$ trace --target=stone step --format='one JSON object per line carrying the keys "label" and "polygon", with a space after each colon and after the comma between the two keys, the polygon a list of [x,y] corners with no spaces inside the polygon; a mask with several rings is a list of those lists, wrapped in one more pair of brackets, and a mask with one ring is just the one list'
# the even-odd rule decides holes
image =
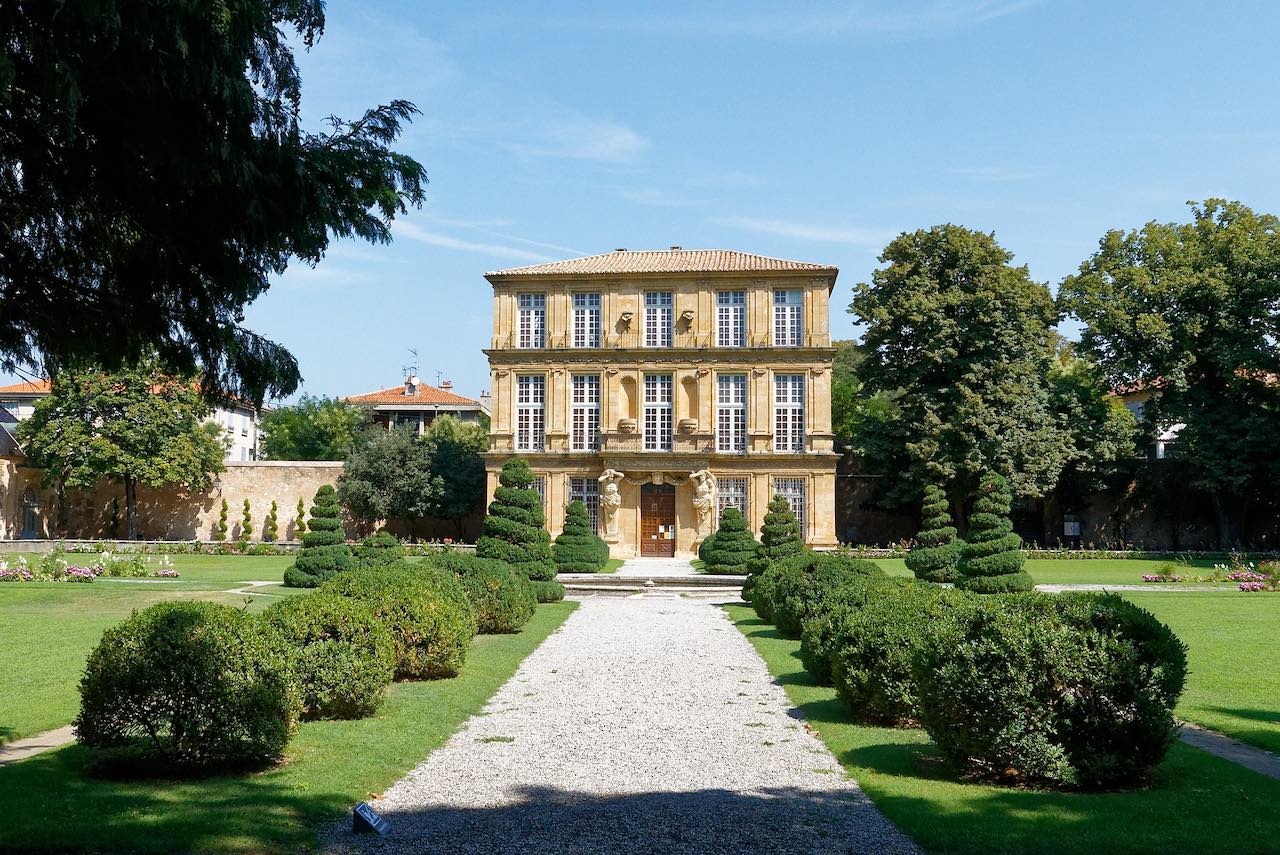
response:
{"label": "stone step", "polygon": [[644,577],[638,576],[619,576],[612,574],[559,574],[555,579],[567,587],[587,585],[599,588],[620,588],[642,589],[648,587],[664,587],[711,588],[740,589],[747,577],[743,576],[695,574]]}

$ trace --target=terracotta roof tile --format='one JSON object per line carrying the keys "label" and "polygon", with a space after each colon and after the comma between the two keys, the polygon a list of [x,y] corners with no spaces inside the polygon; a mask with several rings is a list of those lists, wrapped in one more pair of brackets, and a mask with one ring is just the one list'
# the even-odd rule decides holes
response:
{"label": "terracotta roof tile", "polygon": [[48,394],[51,390],[51,384],[46,378],[34,381],[20,383],[4,386],[0,386],[0,394]]}
{"label": "terracotta roof tile", "polygon": [[471,405],[479,408],[479,402],[427,384],[418,383],[416,395],[405,395],[404,384],[389,388],[345,398],[346,402],[356,404],[413,404],[418,403],[428,405]]}
{"label": "terracotta roof tile", "polygon": [[485,277],[657,273],[770,272],[802,272],[806,271],[836,273],[837,269],[829,265],[795,261],[724,249],[710,249],[692,250],[675,249],[671,250],[623,250],[566,260],[489,272]]}

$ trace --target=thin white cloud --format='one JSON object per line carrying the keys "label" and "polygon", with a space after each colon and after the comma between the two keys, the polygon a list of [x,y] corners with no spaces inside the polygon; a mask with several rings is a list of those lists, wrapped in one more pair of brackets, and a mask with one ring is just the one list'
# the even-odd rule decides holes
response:
{"label": "thin white cloud", "polygon": [[468,241],[429,231],[409,222],[397,222],[392,230],[397,236],[425,244],[471,253],[517,260],[538,262],[552,260],[549,256],[512,247],[501,245]]}
{"label": "thin white cloud", "polygon": [[621,199],[637,204],[656,207],[668,207],[672,208],[689,207],[699,204],[696,200],[689,199],[657,188],[645,187],[625,187],[617,190],[617,194]]}
{"label": "thin white cloud", "polygon": [[898,233],[892,230],[852,227],[840,227],[818,224],[771,219],[735,216],[712,219],[713,224],[785,237],[818,242],[837,243],[880,248]]}
{"label": "thin white cloud", "polygon": [[469,229],[477,232],[504,240],[575,255],[587,255],[585,251],[566,246],[522,237],[493,229],[494,226],[507,226],[516,225],[512,221],[503,219],[479,220],[458,219],[427,215],[431,222]]}
{"label": "thin white cloud", "polygon": [[507,147],[519,154],[531,157],[544,157],[594,161],[605,163],[620,163],[632,161],[651,147],[649,140],[620,122],[608,119],[599,119],[573,114],[565,115],[535,123],[526,133],[527,139],[507,142]]}

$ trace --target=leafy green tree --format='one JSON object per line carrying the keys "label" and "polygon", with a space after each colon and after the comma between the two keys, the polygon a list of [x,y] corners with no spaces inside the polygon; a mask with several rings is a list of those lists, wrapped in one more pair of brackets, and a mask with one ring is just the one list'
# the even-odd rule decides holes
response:
{"label": "leafy green tree", "polygon": [[243,502],[242,517],[240,531],[238,540],[242,543],[247,543],[251,540],[253,531],[250,500],[246,498]]}
{"label": "leafy green tree", "polygon": [[348,454],[343,471],[337,482],[337,493],[341,504],[355,520],[368,524],[389,519],[409,520],[411,537],[417,536],[413,525],[418,518],[432,515],[441,486],[431,470],[430,447],[411,428],[397,427],[390,430],[374,428],[359,433]]}
{"label": "leafy green tree", "polygon": [[756,541],[743,516],[737,508],[729,507],[721,514],[720,526],[714,536],[714,542],[711,548],[705,551],[703,558],[705,572],[713,574],[745,575],[750,571],[753,561],[759,557],[761,552],[760,544]]}
{"label": "leafy green tree", "polygon": [[353,569],[355,565],[351,549],[346,542],[341,519],[341,511],[336,492],[331,485],[324,485],[317,490],[311,512],[311,528],[303,537],[303,544],[296,556],[294,563],[284,573],[284,585],[291,587],[316,587],[336,575]]}
{"label": "leafy green tree", "polygon": [[297,504],[296,511],[294,531],[294,535],[295,539],[300,539],[303,534],[307,532],[306,513],[304,499],[300,497]]}
{"label": "leafy green tree", "polygon": [[17,433],[29,462],[43,469],[43,483],[88,490],[103,478],[124,485],[127,538],[138,539],[137,492],[138,484],[153,488],[176,487],[195,492],[207,490],[215,474],[224,470],[225,449],[218,426],[206,420],[211,412],[194,381],[169,375],[153,357],[134,366],[111,373],[98,370],[66,371],[53,377],[51,395],[37,402],[33,415],[18,425]]}
{"label": "leafy green tree", "polygon": [[430,461],[429,466],[435,488],[428,501],[429,516],[453,522],[461,535],[463,520],[483,507],[486,489],[486,474],[481,453],[488,448],[488,431],[477,424],[464,422],[452,416],[443,416],[435,419],[425,432],[424,439]]}
{"label": "leafy green tree", "polygon": [[1212,199],[1191,206],[1191,223],[1149,223],[1134,232],[1110,231],[1100,240],[1098,250],[1061,284],[1060,307],[1084,323],[1080,348],[1096,360],[1114,388],[1145,389],[1153,393],[1143,406],[1144,426],[1148,433],[1182,423],[1170,453],[1186,466],[1190,485],[1212,494],[1222,545],[1234,545],[1246,541],[1249,508],[1280,476],[1280,455],[1275,454],[1275,438],[1280,432],[1280,347],[1280,218],[1255,212],[1239,202]]}
{"label": "leafy green tree", "polygon": [[969,534],[961,548],[955,587],[982,594],[1005,593],[1033,590],[1033,579],[1022,569],[1025,558],[1020,549],[1021,539],[1013,531],[1009,516],[1011,497],[1007,480],[997,472],[987,472],[982,478],[977,492]]}
{"label": "leafy green tree", "polygon": [[526,461],[518,457],[510,457],[503,465],[494,497],[484,521],[484,533],[476,542],[477,557],[503,560],[533,581],[553,581],[556,574],[549,534],[546,530],[542,499],[533,488],[534,476]]}
{"label": "leafy green tree", "polygon": [[931,484],[926,487],[922,512],[922,528],[906,558],[906,565],[918,579],[939,583],[956,581],[956,566],[959,560],[962,543],[957,540],[957,530],[951,523],[948,500],[944,489],[937,485]]}
{"label": "leafy green tree", "polygon": [[295,405],[279,407],[264,413],[262,417],[263,440],[262,444],[263,458],[270,460],[344,460],[356,435],[370,425],[371,413],[368,408],[350,404],[336,399],[303,395]]}
{"label": "leafy green tree", "polygon": [[278,536],[278,504],[273,499],[268,515],[265,519],[262,536],[263,541],[268,542],[273,542],[277,540]]}
{"label": "leafy green tree", "polygon": [[0,62],[0,330],[0,367],[42,364],[52,374],[88,360],[115,370],[156,351],[174,373],[199,373],[205,386],[255,400],[292,393],[299,381],[298,366],[287,350],[240,326],[244,310],[294,258],[315,265],[336,236],[387,243],[393,217],[424,200],[425,169],[415,161],[388,148],[417,109],[404,100],[373,108],[352,122],[332,118],[320,132],[307,132],[300,123],[301,82],[292,46],[310,47],[325,29],[323,0],[150,3],[139,0],[68,3],[17,0],[0,5],[0,27],[5,47]]}
{"label": "leafy green tree", "polygon": [[761,544],[763,557],[769,561],[775,561],[797,554],[803,550],[804,546],[799,524],[788,500],[780,495],[775,495],[768,506],[761,529]]}
{"label": "leafy green tree", "polygon": [[567,505],[563,530],[553,543],[553,557],[559,572],[570,573],[593,573],[603,568],[607,555],[607,548],[602,552],[603,541],[592,530],[585,504],[578,499]]}
{"label": "leafy green tree", "polygon": [[871,282],[857,284],[850,310],[866,328],[854,372],[865,396],[879,397],[878,404],[858,427],[854,445],[873,472],[883,476],[885,504],[898,505],[915,501],[927,483],[951,484],[950,500],[963,529],[969,497],[984,470],[993,468],[1010,473],[1017,494],[1037,497],[1055,485],[1071,452],[1071,439],[1054,416],[1047,378],[1053,357],[1055,306],[1046,285],[1032,281],[1026,267],[1012,266],[1012,257],[992,236],[952,224],[900,235],[885,248]]}
{"label": "leafy green tree", "polygon": [[227,501],[224,497],[221,502],[218,524],[215,528],[212,540],[220,542],[225,541],[228,531],[228,524],[229,506]]}

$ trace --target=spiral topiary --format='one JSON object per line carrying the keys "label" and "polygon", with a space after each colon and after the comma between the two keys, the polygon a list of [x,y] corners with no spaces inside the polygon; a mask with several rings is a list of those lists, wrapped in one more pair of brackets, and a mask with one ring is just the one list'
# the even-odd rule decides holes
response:
{"label": "spiral topiary", "polygon": [[746,575],[749,571],[751,562],[760,555],[760,545],[754,538],[742,514],[737,508],[729,507],[722,512],[720,527],[714,536],[715,540],[711,548],[703,552],[704,569],[707,573],[721,575]]}
{"label": "spiral topiary", "polygon": [[291,587],[315,587],[338,574],[353,569],[355,565],[350,548],[345,541],[336,492],[331,485],[323,485],[316,493],[311,515],[309,530],[302,537],[303,546],[299,551],[293,565],[284,572],[284,585]]}
{"label": "spiral topiary", "polygon": [[804,547],[799,523],[788,500],[780,495],[775,495],[768,505],[761,530],[761,544],[764,557],[770,561],[782,559],[799,553]]}
{"label": "spiral topiary", "polygon": [[383,528],[373,535],[365,538],[360,545],[353,549],[353,555],[356,566],[360,568],[386,566],[406,556],[406,549],[396,536],[390,533],[387,529]]}
{"label": "spiral topiary", "polygon": [[1012,529],[1009,513],[1012,499],[1007,482],[1002,475],[992,472],[983,476],[970,520],[970,530],[961,551],[957,569],[956,587],[982,594],[1030,591],[1034,586],[1033,580],[1023,569],[1024,557],[1020,550],[1021,539]]}
{"label": "spiral topiary", "polygon": [[600,544],[601,540],[591,529],[585,505],[582,501],[576,500],[567,505],[563,531],[555,540],[553,547],[553,557],[559,572],[572,573],[594,573],[602,568]]}
{"label": "spiral topiary", "polygon": [[549,533],[544,529],[545,517],[541,498],[532,487],[534,476],[524,459],[513,457],[504,462],[495,493],[484,521],[484,533],[476,543],[477,557],[496,559],[507,563],[533,581],[553,581],[556,574],[556,566],[553,560]]}
{"label": "spiral topiary", "polygon": [[916,543],[906,557],[906,565],[918,579],[939,583],[956,581],[956,566],[959,560],[962,544],[956,538],[957,530],[952,524],[948,510],[949,504],[944,490],[938,485],[931,484],[926,487],[922,511],[922,528],[916,538]]}

